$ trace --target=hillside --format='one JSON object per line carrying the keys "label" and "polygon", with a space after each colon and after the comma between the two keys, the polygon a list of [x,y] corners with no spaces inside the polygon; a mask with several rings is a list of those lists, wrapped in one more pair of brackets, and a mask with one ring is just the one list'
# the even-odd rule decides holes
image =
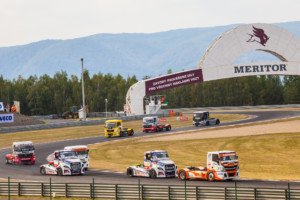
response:
{"label": "hillside", "polygon": [[[166,74],[168,69],[172,69],[173,73],[185,69],[196,69],[202,56],[213,40],[229,29],[238,25],[223,26],[204,28],[194,28],[174,30],[163,32],[148,34],[135,33],[109,34],[99,34],[75,39],[65,40],[45,40],[25,45],[6,47],[0,47],[0,67],[3,77],[9,79],[17,78],[19,74],[26,78],[31,75],[35,75],[39,76],[45,74],[52,76],[55,72],[63,70],[69,75],[73,74],[79,76],[81,72],[81,65],[80,58],[84,58],[84,67],[92,74],[101,73],[105,74],[112,73],[113,75],[120,74],[125,77],[135,75],[140,79],[145,76],[157,76],[162,74]],[[277,60],[273,56],[260,52],[251,52],[238,59],[237,62],[267,60]],[[278,25],[287,29],[300,37],[300,22],[279,23]]]}

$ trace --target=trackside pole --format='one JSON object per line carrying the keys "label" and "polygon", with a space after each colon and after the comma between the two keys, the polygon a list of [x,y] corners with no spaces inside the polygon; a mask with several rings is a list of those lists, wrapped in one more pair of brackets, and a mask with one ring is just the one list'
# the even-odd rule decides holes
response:
{"label": "trackside pole", "polygon": [[50,200],[52,200],[52,194],[51,181],[51,177],[50,179]]}
{"label": "trackside pole", "polygon": [[138,184],[139,196],[139,200],[140,200],[140,179],[138,179]]}
{"label": "trackside pole", "polygon": [[235,183],[235,199],[237,200],[237,189],[236,180]]}
{"label": "trackside pole", "polygon": [[92,192],[93,200],[95,199],[95,194],[94,189],[95,191],[94,182],[94,177],[93,179],[92,188]]}
{"label": "trackside pole", "polygon": [[8,200],[10,200],[10,177],[8,177]]}
{"label": "trackside pole", "polygon": [[290,200],[290,183],[288,183],[288,200]]}
{"label": "trackside pole", "polygon": [[186,179],[185,182],[185,200],[187,199],[186,188]]}

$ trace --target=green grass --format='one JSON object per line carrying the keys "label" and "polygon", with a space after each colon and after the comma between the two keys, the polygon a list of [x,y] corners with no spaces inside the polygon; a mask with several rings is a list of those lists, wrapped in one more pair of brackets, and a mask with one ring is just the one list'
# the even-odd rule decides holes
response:
{"label": "green grass", "polygon": [[128,166],[140,163],[143,163],[143,156],[145,151],[159,149],[168,151],[170,157],[179,167],[194,166],[206,166],[206,154],[211,151],[226,150],[232,150],[236,151],[239,157],[240,170],[241,178],[258,179],[295,180],[300,180],[299,165],[300,167],[300,132],[295,133],[290,133],[270,134],[251,136],[220,138],[209,139],[187,140],[164,142],[166,141],[144,142],[140,139],[100,144],[90,146],[91,168],[105,169],[119,171],[125,171]]}

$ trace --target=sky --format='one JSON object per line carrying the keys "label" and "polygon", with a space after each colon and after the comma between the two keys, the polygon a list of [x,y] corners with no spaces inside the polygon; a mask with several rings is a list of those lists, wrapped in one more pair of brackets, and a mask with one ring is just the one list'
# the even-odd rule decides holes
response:
{"label": "sky", "polygon": [[0,0],[0,47],[22,45],[46,39],[70,39],[92,35],[100,33],[151,33],[177,29],[197,27],[209,27],[232,24],[265,23],[274,23],[294,21],[300,21],[300,0],[190,0]]}

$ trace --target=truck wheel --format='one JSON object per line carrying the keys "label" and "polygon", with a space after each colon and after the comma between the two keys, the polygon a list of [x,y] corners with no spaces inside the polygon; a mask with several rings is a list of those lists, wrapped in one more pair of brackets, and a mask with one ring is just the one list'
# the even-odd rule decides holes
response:
{"label": "truck wheel", "polygon": [[206,126],[210,125],[209,121],[207,121],[206,124]]}
{"label": "truck wheel", "polygon": [[62,176],[63,174],[62,173],[62,169],[60,168],[57,169],[57,174],[58,176]]}
{"label": "truck wheel", "polygon": [[133,177],[133,169],[132,168],[128,168],[127,171],[127,176]]}
{"label": "truck wheel", "polygon": [[217,126],[218,125],[220,124],[220,120],[218,118],[216,121]]}
{"label": "truck wheel", "polygon": [[215,180],[215,176],[213,172],[212,171],[208,173],[207,176],[207,180],[210,181],[214,181]]}
{"label": "truck wheel", "polygon": [[150,172],[150,178],[157,178],[157,176],[155,170],[152,169]]}
{"label": "truck wheel", "polygon": [[181,180],[186,180],[186,172],[182,170],[179,172],[179,174],[178,178]]}
{"label": "truck wheel", "polygon": [[6,164],[9,164],[9,160],[10,159],[6,158]]}
{"label": "truck wheel", "polygon": [[43,167],[40,169],[40,173],[43,175],[47,174],[46,173],[45,168]]}
{"label": "truck wheel", "polygon": [[171,126],[168,126],[167,132],[168,131],[172,130],[171,129]]}

